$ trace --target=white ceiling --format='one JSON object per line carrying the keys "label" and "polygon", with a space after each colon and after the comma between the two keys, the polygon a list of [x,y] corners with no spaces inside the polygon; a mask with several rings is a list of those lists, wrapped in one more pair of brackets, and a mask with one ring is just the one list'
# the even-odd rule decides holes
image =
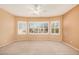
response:
{"label": "white ceiling", "polygon": [[40,10],[39,14],[35,14],[33,10],[31,9],[34,8],[34,4],[2,4],[1,6],[0,4],[0,8],[1,8],[16,16],[20,16],[31,17],[43,17],[56,16],[62,15],[67,12],[71,9],[77,5],[71,4],[39,4],[40,6]]}

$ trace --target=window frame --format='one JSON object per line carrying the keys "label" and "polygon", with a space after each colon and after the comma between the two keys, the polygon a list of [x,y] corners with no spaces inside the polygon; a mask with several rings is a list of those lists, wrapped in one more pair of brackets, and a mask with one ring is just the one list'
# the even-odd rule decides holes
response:
{"label": "window frame", "polygon": [[[18,21],[17,22],[17,34],[20,35],[26,35],[28,32],[27,27],[28,29],[27,24],[27,22],[25,21],[20,20]],[[22,23],[23,24],[24,23],[26,28],[25,29],[25,34],[24,32],[20,32],[21,30],[19,28],[20,25],[18,25]]]}
{"label": "window frame", "polygon": [[[38,35],[42,34],[45,35],[49,34],[49,21],[41,21],[43,22],[39,21],[32,21],[28,22],[28,33],[34,35]],[[30,30],[30,23],[47,23],[48,25],[48,32],[46,33],[30,33],[29,28]]]}
{"label": "window frame", "polygon": [[[51,21],[50,26],[50,34],[53,35],[60,35],[60,28],[61,24],[60,26],[60,20],[53,20],[55,21]],[[52,29],[51,31],[52,27],[52,24],[55,22],[58,22],[59,24],[58,29],[59,27],[59,33],[52,33]]]}

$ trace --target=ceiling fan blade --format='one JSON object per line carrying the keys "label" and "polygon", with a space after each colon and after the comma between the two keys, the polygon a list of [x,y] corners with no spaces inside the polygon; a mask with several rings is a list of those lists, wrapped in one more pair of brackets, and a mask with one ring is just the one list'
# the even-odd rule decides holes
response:
{"label": "ceiling fan blade", "polygon": [[40,6],[41,5],[36,5],[36,7],[28,7],[32,12],[33,13],[37,15],[41,15],[40,14],[42,10]]}

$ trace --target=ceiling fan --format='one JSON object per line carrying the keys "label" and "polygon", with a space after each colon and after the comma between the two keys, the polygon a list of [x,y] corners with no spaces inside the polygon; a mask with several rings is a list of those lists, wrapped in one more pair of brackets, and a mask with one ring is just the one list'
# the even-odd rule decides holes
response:
{"label": "ceiling fan", "polygon": [[40,14],[42,10],[41,5],[35,4],[34,3],[33,7],[30,7],[30,9],[31,9],[33,14],[37,15],[41,15]]}

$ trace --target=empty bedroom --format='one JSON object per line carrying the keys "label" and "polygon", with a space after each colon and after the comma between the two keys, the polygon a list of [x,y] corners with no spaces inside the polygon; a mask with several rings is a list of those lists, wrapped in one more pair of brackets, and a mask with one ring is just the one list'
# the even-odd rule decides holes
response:
{"label": "empty bedroom", "polygon": [[0,55],[79,55],[79,5],[77,4],[0,4]]}

